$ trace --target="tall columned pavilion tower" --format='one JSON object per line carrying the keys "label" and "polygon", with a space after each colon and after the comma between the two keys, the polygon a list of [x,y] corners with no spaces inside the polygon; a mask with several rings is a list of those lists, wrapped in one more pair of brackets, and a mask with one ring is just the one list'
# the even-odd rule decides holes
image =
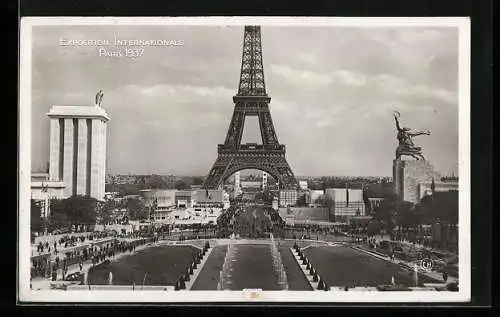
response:
{"label": "tall columned pavilion tower", "polygon": [[53,105],[48,114],[50,121],[50,151],[49,174],[50,181],[63,181],[65,186],[64,196],[83,195],[89,196],[103,201],[105,189],[106,137],[106,125],[110,119],[105,110],[96,104],[95,106],[65,106]]}

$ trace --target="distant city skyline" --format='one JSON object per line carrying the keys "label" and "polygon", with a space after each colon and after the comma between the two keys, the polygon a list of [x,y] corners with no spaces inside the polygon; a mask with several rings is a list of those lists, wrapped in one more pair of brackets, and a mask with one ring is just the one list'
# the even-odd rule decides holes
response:
{"label": "distant city skyline", "polygon": [[[271,99],[270,107],[278,139],[287,148],[287,159],[296,176],[369,177],[391,177],[394,154],[397,143],[392,111],[400,111],[402,125],[417,129],[430,129],[431,135],[414,139],[426,157],[443,176],[458,175],[458,28],[391,27],[379,28],[315,27],[313,32],[308,27],[278,27],[262,26],[264,72],[267,92]],[[109,114],[107,149],[107,174],[166,175],[202,176],[207,174],[217,155],[217,144],[223,143],[233,110],[232,96],[236,94],[240,70],[243,27],[172,26],[168,27],[117,26],[84,26],[44,27],[33,27],[32,94],[32,171],[45,170],[49,149],[49,120],[46,114],[51,105],[93,105],[94,96],[100,88],[104,91],[102,106]],[[143,56],[135,58],[104,57],[98,55],[98,48],[91,46],[60,46],[61,39],[114,39],[180,39],[184,45],[173,47],[146,47]],[[244,142],[259,142],[258,124],[249,122],[243,136]]]}

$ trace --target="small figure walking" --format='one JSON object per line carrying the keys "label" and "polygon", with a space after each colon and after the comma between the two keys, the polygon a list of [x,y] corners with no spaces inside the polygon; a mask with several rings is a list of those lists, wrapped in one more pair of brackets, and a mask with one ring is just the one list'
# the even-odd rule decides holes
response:
{"label": "small figure walking", "polygon": [[445,270],[442,274],[444,282],[445,284],[447,282],[448,276],[448,274]]}

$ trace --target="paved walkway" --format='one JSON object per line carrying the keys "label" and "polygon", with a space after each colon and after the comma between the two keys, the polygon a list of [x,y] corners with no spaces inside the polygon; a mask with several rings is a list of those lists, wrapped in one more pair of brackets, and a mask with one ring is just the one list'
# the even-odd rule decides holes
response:
{"label": "paved walkway", "polygon": [[[189,284],[189,288],[193,290],[216,290],[220,270],[224,260],[225,246],[229,243],[230,239],[221,239],[217,240],[209,240],[211,245],[210,252],[206,254],[203,260],[203,265],[199,265],[196,273]],[[310,284],[306,276],[301,275],[303,279],[298,279],[295,271],[302,273],[301,267],[297,264],[293,254],[285,245],[290,244],[292,240],[286,241],[282,240],[280,250],[283,262],[287,273],[289,286],[289,290],[300,290],[311,289],[304,285]],[[47,278],[34,278],[31,283],[33,290],[38,290],[49,289],[58,285],[64,285],[79,284],[79,281],[75,282],[62,281],[62,270],[58,269],[58,281],[54,282]],[[200,247],[199,240],[187,241],[173,243],[172,241],[164,240],[156,243],[148,243],[144,245],[136,247],[136,250],[132,252],[124,252],[107,259],[113,261],[147,248],[164,244],[173,245],[191,245],[198,248]],[[351,245],[352,249],[362,252],[383,260],[389,262],[412,268],[413,264],[398,259],[391,261],[389,257],[374,252],[366,247],[358,245]],[[252,256],[244,259],[243,263],[239,264],[238,268],[248,273],[248,270],[254,270],[256,266],[262,267],[263,263],[253,262],[258,258],[267,260],[267,257],[258,253],[258,257]],[[78,264],[69,265],[67,275],[78,272],[86,272],[93,266],[90,260],[89,260],[83,263],[83,267],[81,271]],[[232,243],[237,245],[246,244],[261,245],[270,243],[270,240],[232,239]],[[423,274],[435,280],[440,281],[445,285],[442,275],[438,272],[421,270],[419,273]],[[253,281],[248,279],[248,274],[238,275],[239,287],[253,286]],[[307,245],[325,245],[324,242],[313,240],[296,240],[304,243],[303,247]],[[457,278],[448,275],[447,284],[453,282],[458,282]],[[291,260],[296,265],[287,264]],[[272,289],[274,285],[269,285],[266,287]],[[343,243],[325,243],[331,245]],[[257,248],[251,251],[258,251],[259,248]],[[204,264],[208,261],[208,266]]]}
{"label": "paved walkway", "polygon": [[[50,289],[52,285],[56,286],[58,285],[62,286],[63,285],[79,284],[79,281],[71,282],[73,281],[62,281],[62,267],[57,272],[57,281],[53,281],[49,278],[38,277],[33,279],[31,282],[32,290],[41,290]],[[107,260],[115,261],[125,256],[133,254],[147,248],[157,245],[157,243],[148,243],[136,247],[135,251],[118,253],[113,257],[109,257],[103,261],[99,262],[97,265]],[[67,266],[67,275],[79,272],[83,273],[88,274],[89,269],[93,267],[91,260],[86,260],[83,264],[82,270],[81,271],[78,263]]]}
{"label": "paved walkway", "polygon": [[196,279],[191,286],[191,290],[209,290],[216,291],[220,276],[220,272],[222,268],[227,248],[225,245],[213,246],[211,253],[206,256],[206,260],[205,265],[201,269],[199,274]]}
{"label": "paved walkway", "polygon": [[54,242],[58,242],[61,238],[66,237],[72,235],[70,236],[78,237],[91,235],[95,232],[92,231],[89,231],[85,232],[77,232],[60,234],[52,235],[53,234],[42,235],[35,237],[35,242],[31,244],[35,246],[38,245],[41,241],[44,245],[47,241],[51,246],[52,247]]}
{"label": "paved walkway", "polygon": [[[66,247],[58,245],[57,255],[54,250],[53,245],[51,245],[51,252],[46,251],[42,252],[37,251],[37,247],[34,245],[31,246],[32,250],[31,251],[31,257],[34,257],[43,255],[45,256],[50,255],[50,259],[54,261],[57,256],[63,261],[66,256],[66,252],[71,252],[79,248],[84,247],[90,247],[97,244],[101,244],[113,241],[113,240],[117,239],[121,241],[128,240],[125,238],[106,237],[101,239],[95,240],[86,240],[83,242],[78,242],[73,245]],[[127,239],[131,241],[138,240],[139,238],[135,239]]]}
{"label": "paved walkway", "polygon": [[123,291],[125,290],[130,291],[143,291],[141,290],[150,291],[174,291],[176,286],[166,285],[91,285],[89,289],[89,285],[69,285],[67,288],[68,291],[74,290],[78,290],[80,291],[85,290],[94,290],[103,291],[101,290],[107,291],[111,290],[118,291],[116,290]]}
{"label": "paved walkway", "polygon": [[290,248],[290,251],[293,255],[293,257],[298,267],[299,267],[310,286],[311,290],[318,291],[318,287],[319,281],[313,281],[313,277],[307,269],[307,265],[303,265],[303,263],[300,259],[299,253],[295,250],[292,248]]}
{"label": "paved walkway", "polygon": [[[387,256],[383,256],[368,249],[362,246],[354,246],[353,244],[352,248],[358,251],[363,252],[370,255],[389,262],[408,267],[409,268],[413,268],[414,264],[397,259],[392,260]],[[438,281],[445,283],[442,274],[434,271],[430,271],[419,269],[419,273],[420,273]],[[450,276],[449,275],[446,284],[454,282],[458,284],[458,278]]]}
{"label": "paved walkway", "polygon": [[186,287],[187,290],[191,290],[198,277],[200,273],[204,267],[214,248],[213,246],[210,246],[201,260],[199,265],[197,265],[197,267],[193,272],[192,276],[190,277],[190,281],[186,281],[185,283]]}
{"label": "paved walkway", "polygon": [[288,290],[295,291],[311,291],[312,288],[305,276],[299,265],[295,259],[293,254],[288,245],[280,245],[279,249],[284,267],[287,275]]}

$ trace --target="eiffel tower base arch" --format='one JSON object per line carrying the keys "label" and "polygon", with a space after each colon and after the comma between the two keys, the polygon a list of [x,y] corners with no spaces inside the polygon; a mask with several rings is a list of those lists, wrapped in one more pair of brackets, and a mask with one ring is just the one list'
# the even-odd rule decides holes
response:
{"label": "eiffel tower base arch", "polygon": [[205,187],[208,189],[220,189],[226,180],[232,175],[238,171],[246,169],[257,169],[266,172],[275,178],[279,183],[279,189],[296,189],[296,181],[292,171],[284,155],[275,155],[264,153],[246,153],[244,154],[236,153],[231,155],[219,155],[210,172],[205,182]]}

